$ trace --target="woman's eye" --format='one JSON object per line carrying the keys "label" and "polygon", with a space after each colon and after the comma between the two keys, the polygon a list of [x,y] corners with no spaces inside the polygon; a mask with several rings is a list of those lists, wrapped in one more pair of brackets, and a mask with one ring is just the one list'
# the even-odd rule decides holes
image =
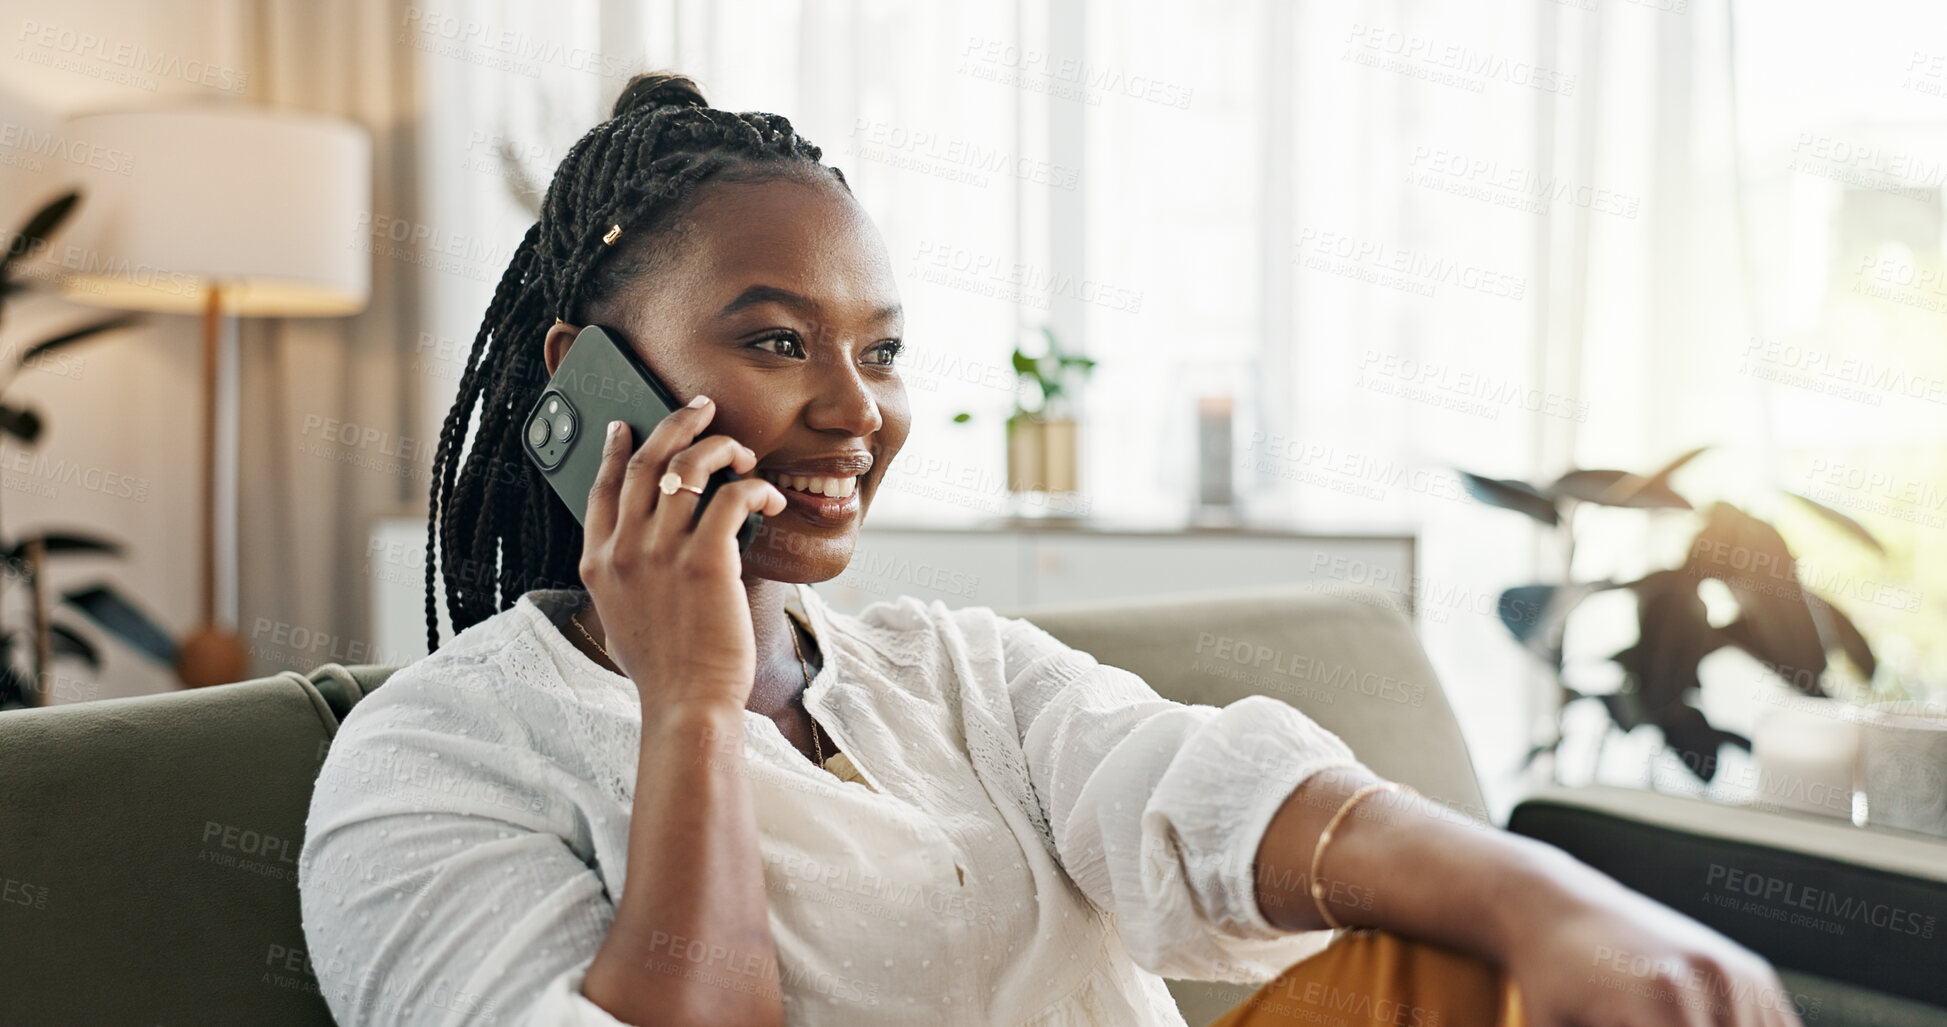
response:
{"label": "woman's eye", "polygon": [[[803,357],[802,345],[800,341],[794,334],[783,333],[777,335],[766,337],[757,341],[753,345],[768,348],[777,355]],[[785,343],[787,348],[781,349],[776,346],[777,343]]]}
{"label": "woman's eye", "polygon": [[890,340],[874,348],[874,352],[879,354],[880,358],[873,363],[884,365],[893,365],[898,354],[903,350],[903,342],[899,340]]}

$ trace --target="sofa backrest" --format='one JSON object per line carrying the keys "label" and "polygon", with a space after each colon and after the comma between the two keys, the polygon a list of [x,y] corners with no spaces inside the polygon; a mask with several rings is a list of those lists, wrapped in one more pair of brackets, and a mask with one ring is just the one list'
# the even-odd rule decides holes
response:
{"label": "sofa backrest", "polygon": [[[1282,699],[1343,739],[1359,759],[1385,778],[1401,781],[1473,820],[1488,820],[1475,773],[1455,717],[1409,622],[1391,608],[1390,597],[1378,592],[1325,595],[1302,587],[1281,587],[1122,601],[1039,606],[999,612],[1027,618],[1065,643],[1136,674],[1167,699],[1220,706],[1255,693]],[[1257,990],[1246,985],[1172,980],[1166,982],[1188,1025],[1199,1027],[1220,1017]]]}
{"label": "sofa backrest", "polygon": [[1065,643],[1140,676],[1163,697],[1182,702],[1223,706],[1247,695],[1264,694],[1281,699],[1337,735],[1378,775],[1402,782],[1476,820],[1490,820],[1464,739],[1437,677],[1409,623],[1380,591],[1324,594],[1300,585],[1119,601],[1037,606],[999,612],[1029,619]]}
{"label": "sofa backrest", "polygon": [[[302,676],[294,672],[212,688],[0,713],[0,765],[10,775],[0,803],[0,947],[9,956],[6,1018],[25,1023],[189,1023],[210,1021],[326,1025],[332,1022],[311,970],[298,903],[297,862],[313,784],[338,723],[397,667],[331,663]],[[1407,622],[1383,607],[1286,589],[1127,603],[1100,603],[1020,612],[1066,642],[1138,674],[1169,699],[1220,704],[1257,692],[1281,697],[1343,737],[1372,768],[1460,808],[1479,809],[1479,790],[1450,710]],[[1172,983],[1192,1025],[1249,994]]]}

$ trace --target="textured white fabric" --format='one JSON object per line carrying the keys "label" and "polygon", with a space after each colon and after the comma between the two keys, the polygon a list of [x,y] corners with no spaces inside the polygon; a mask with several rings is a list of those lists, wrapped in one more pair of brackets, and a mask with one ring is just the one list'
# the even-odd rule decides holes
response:
{"label": "textured white fabric", "polygon": [[[770,921],[791,1024],[1182,1025],[1160,975],[1258,983],[1325,945],[1330,932],[1283,932],[1265,921],[1254,899],[1252,856],[1274,811],[1299,782],[1326,766],[1358,764],[1341,741],[1281,701],[1257,695],[1221,708],[1164,701],[1137,676],[1068,647],[1027,621],[905,597],[845,616],[799,585],[792,606],[816,637],[824,662],[806,694],[808,707],[872,786],[840,780],[803,757],[766,716],[746,711],[744,753],[760,834]],[[635,685],[591,661],[559,629],[584,592],[540,589],[401,670],[353,709],[333,741],[316,784],[299,865],[304,928],[323,995],[340,1024],[616,1025],[620,1022],[579,994],[582,976],[607,933],[622,888],[641,728]],[[685,966],[735,988],[754,982],[743,961],[699,951]]]}

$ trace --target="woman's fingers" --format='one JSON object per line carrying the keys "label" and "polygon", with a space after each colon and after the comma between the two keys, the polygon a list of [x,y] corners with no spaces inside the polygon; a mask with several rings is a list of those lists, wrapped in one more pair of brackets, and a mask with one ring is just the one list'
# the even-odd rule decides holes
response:
{"label": "woman's fingers", "polygon": [[626,422],[619,419],[611,422],[603,441],[601,457],[595,478],[589,492],[583,520],[585,541],[598,542],[606,539],[614,530],[617,507],[628,455],[632,446],[632,430]]}
{"label": "woman's fingers", "polygon": [[[705,487],[711,475],[725,466],[744,473],[755,467],[755,454],[732,438],[716,435],[697,440],[694,444],[676,453],[667,464],[667,471],[677,474],[685,486]],[[650,518],[642,542],[650,549],[673,553],[690,532],[702,494],[683,488],[670,495],[658,497],[658,513]],[[711,500],[711,507],[715,506],[722,491],[721,487]]]}
{"label": "woman's fingers", "polygon": [[746,478],[720,486],[700,517],[696,531],[702,537],[734,537],[749,513],[755,511],[771,517],[782,514],[788,502],[775,484],[761,478]]}
{"label": "woman's fingers", "polygon": [[642,443],[629,458],[618,506],[618,529],[626,527],[631,518],[647,518],[660,500],[658,486],[667,462],[678,451],[692,444],[708,425],[715,412],[715,405],[705,397],[698,396],[704,401],[700,406],[687,406],[672,412],[657,423]]}

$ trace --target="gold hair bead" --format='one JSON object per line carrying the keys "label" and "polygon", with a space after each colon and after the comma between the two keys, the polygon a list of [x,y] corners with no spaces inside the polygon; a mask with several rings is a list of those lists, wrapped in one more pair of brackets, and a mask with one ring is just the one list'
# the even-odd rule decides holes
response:
{"label": "gold hair bead", "polygon": [[614,224],[602,238],[603,243],[612,245],[622,233],[622,227],[618,224]]}

